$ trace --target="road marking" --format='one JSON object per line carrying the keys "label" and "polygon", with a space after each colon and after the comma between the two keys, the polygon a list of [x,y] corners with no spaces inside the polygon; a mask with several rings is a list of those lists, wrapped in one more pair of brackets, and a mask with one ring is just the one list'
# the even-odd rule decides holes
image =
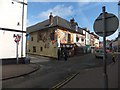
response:
{"label": "road marking", "polygon": [[67,83],[72,79],[80,73],[78,72],[68,77],[64,80],[60,82],[51,88],[50,90],[54,90],[58,89]]}

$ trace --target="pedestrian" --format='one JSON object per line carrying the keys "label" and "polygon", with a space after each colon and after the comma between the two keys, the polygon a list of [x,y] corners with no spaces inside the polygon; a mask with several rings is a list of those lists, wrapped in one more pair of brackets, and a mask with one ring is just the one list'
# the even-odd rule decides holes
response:
{"label": "pedestrian", "polygon": [[61,54],[61,48],[58,48],[58,60],[60,60]]}
{"label": "pedestrian", "polygon": [[115,55],[113,50],[112,53],[112,60],[115,64]]}
{"label": "pedestrian", "polygon": [[66,47],[63,47],[63,52],[64,60],[67,61],[67,51]]}

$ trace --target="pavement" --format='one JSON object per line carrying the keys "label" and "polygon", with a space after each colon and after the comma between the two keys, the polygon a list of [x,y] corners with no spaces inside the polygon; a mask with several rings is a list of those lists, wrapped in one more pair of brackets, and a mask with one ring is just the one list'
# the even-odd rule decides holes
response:
{"label": "pavement", "polygon": [[22,76],[23,76],[27,75],[36,71],[40,68],[40,66],[34,63],[30,64],[20,64],[6,65],[2,65],[2,80],[6,80],[19,77]]}
{"label": "pavement", "polygon": [[[71,79],[67,84],[61,86],[63,87],[60,88],[104,88],[105,86],[104,75],[103,71],[104,71],[102,67],[101,68],[87,69],[83,71],[80,71],[73,79],[72,77],[72,81]],[[118,68],[118,63],[113,63],[107,67],[108,83],[108,88],[118,88],[118,85],[119,83],[120,84],[119,82],[118,84]],[[57,88],[59,88],[58,86]]]}

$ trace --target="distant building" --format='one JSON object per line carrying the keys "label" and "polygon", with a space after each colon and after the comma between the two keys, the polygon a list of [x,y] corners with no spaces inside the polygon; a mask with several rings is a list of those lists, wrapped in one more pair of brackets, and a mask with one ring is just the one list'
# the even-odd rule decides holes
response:
{"label": "distant building", "polygon": [[94,35],[95,41],[94,43],[95,47],[99,47],[99,37],[96,35]]}
{"label": "distant building", "polygon": [[8,59],[8,60],[12,59],[16,59],[16,45],[15,38],[14,36],[18,34],[20,37],[20,39],[18,47],[18,57],[21,58],[26,57],[26,25],[27,9],[27,0],[24,0],[24,3],[23,0],[0,0],[0,13],[1,11],[0,18],[0,43],[1,41],[0,46],[0,59],[5,60],[3,59]]}
{"label": "distant building", "polygon": [[90,43],[91,47],[99,47],[99,37],[92,32],[90,34]]}
{"label": "distant building", "polygon": [[113,50],[118,51],[120,52],[120,33],[119,31],[118,37],[114,40],[112,44]]}
{"label": "distant building", "polygon": [[118,36],[112,43],[112,49],[115,51],[119,51],[120,53],[120,0],[119,0],[118,5],[118,15],[119,23],[118,32]]}
{"label": "distant building", "polygon": [[83,28],[83,33],[85,37],[85,45],[90,45],[90,32],[91,31],[87,30],[87,28]]}
{"label": "distant building", "polygon": [[27,33],[28,33],[30,37],[29,41],[28,52],[29,54],[33,54],[47,56],[57,58],[58,56],[57,51],[58,53],[58,48],[61,47],[67,47],[69,53],[73,53],[74,48],[74,44],[75,42],[79,41],[80,38],[79,37],[77,41],[76,35],[80,36],[79,35],[83,36],[82,31],[78,30],[77,24],[74,19],[72,19],[69,21],[66,20],[58,16],[53,17],[52,13],[51,13],[48,19],[39,23],[34,25],[27,28]]}
{"label": "distant building", "polygon": [[75,41],[81,44],[81,46],[85,46],[85,35],[83,33],[83,29],[79,27],[78,26],[78,30],[76,31],[80,32],[76,34],[76,38],[77,40]]}
{"label": "distant building", "polygon": [[94,37],[94,33],[92,31],[90,34],[90,44],[93,48],[95,45],[94,44],[95,38]]}

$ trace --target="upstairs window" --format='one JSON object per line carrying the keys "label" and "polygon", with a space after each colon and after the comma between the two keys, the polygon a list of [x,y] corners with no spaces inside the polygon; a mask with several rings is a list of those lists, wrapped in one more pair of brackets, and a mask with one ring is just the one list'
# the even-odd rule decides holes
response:
{"label": "upstairs window", "polygon": [[68,42],[71,42],[71,36],[72,35],[68,34]]}
{"label": "upstairs window", "polygon": [[50,37],[51,41],[54,40],[55,40],[54,32],[52,32],[51,34],[50,32]]}
{"label": "upstairs window", "polygon": [[36,52],[36,48],[37,47],[33,46],[33,52]]}
{"label": "upstairs window", "polygon": [[40,51],[43,51],[43,47],[40,47]]}
{"label": "upstairs window", "polygon": [[33,37],[31,37],[31,41],[33,41]]}

